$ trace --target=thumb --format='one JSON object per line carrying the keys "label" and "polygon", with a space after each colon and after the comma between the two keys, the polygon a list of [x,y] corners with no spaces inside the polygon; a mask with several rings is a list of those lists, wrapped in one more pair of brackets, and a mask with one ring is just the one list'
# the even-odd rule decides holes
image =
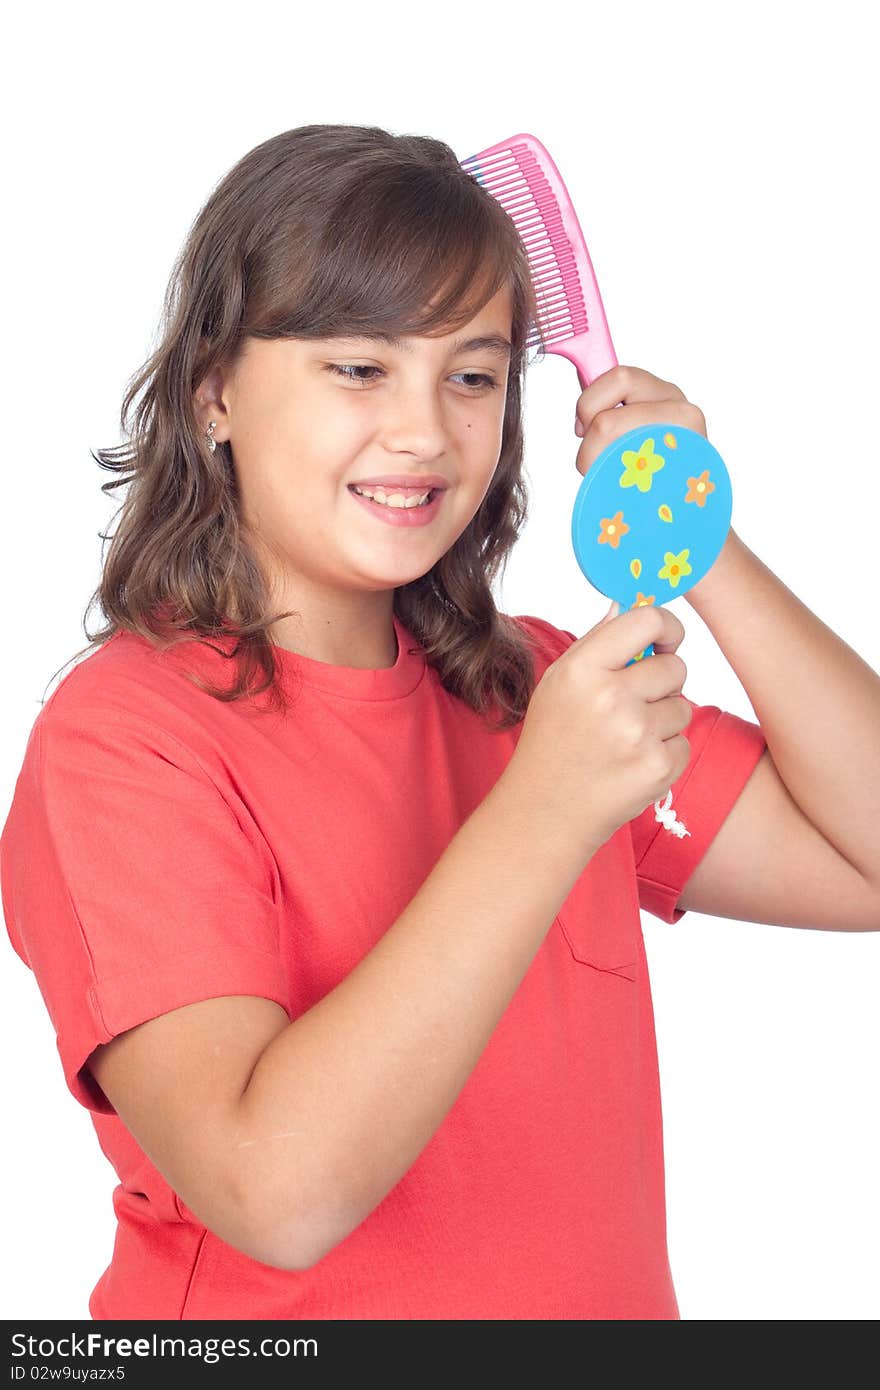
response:
{"label": "thumb", "polygon": [[608,610],[596,624],[588,631],[594,632],[613,619],[619,614],[619,604],[615,599],[611,604]]}

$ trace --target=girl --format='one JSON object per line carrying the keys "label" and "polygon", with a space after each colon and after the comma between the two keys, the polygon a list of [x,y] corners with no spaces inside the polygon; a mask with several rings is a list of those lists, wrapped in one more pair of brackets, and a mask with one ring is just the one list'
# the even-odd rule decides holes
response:
{"label": "girl", "polygon": [[[253,149],[224,178],[196,218],[171,282],[164,339],[125,395],[123,425],[139,392],[128,448],[97,455],[128,489],[97,592],[107,622],[37,716],[0,843],[4,913],[13,947],[35,975],[54,1026],[64,1074],[118,1176],[114,1255],[88,1301],[94,1319],[678,1319],[667,1254],[658,1070],[639,906],[672,923],[686,911],[808,913],[801,904],[754,901],[725,866],[742,862],[744,822],[729,814],[748,784],[751,825],[789,830],[763,726],[683,698],[682,623],[662,606],[607,616],[581,639],[539,618],[497,612],[491,588],[526,519],[521,406],[527,347],[536,312],[527,260],[512,221],[438,140],[324,124],[291,130]],[[580,395],[581,472],[613,433],[652,418],[705,426],[679,390],[645,373],[618,369]],[[877,891],[847,862],[851,924],[877,924]],[[724,592],[758,582],[733,534],[720,558]],[[747,670],[711,575],[693,591]],[[835,850],[803,817],[790,851],[823,848],[828,871]],[[805,800],[824,800],[818,756],[801,775]],[[850,818],[855,863],[868,861],[867,818]],[[792,629],[792,615],[775,612],[777,642]],[[772,725],[781,723],[774,697],[760,689]],[[652,641],[656,655],[626,667]],[[658,808],[671,787],[673,817]]]}

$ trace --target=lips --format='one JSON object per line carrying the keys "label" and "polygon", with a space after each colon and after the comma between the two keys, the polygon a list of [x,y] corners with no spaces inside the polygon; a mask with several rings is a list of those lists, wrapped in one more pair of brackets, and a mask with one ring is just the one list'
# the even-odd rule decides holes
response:
{"label": "lips", "polygon": [[429,490],[434,493],[426,504],[410,507],[386,505],[375,502],[350,486],[349,490],[354,501],[369,512],[374,518],[391,526],[408,528],[425,526],[435,518],[442,506],[442,500],[445,494],[445,490]]}

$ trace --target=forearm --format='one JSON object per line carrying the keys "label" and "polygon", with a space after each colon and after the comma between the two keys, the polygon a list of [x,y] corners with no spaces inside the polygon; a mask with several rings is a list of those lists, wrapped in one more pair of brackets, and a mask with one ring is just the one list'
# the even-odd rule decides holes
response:
{"label": "forearm", "polygon": [[589,857],[582,848],[566,847],[555,822],[544,827],[521,790],[504,775],[462,826],[403,913],[362,961],[324,998],[275,1037],[260,1058],[243,1097],[237,1146],[242,1162],[242,1188],[255,1198],[254,1227],[264,1232],[268,1262],[295,1269],[315,1262],[355,1228],[399,1181],[434,1134],[468,1078],[557,913]]}
{"label": "forearm", "polygon": [[782,781],[804,815],[867,880],[880,886],[880,676],[778,579],[731,529],[722,552],[709,572],[685,597],[709,628],[748,695]]}

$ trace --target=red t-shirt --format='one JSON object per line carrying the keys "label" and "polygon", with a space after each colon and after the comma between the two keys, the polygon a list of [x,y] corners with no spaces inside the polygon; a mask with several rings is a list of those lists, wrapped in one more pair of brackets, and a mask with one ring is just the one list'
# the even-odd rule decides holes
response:
{"label": "red t-shirt", "polygon": [[[67,1086],[89,1113],[102,1149],[120,1178],[112,1197],[118,1225],[112,1259],[88,1300],[94,1319],[677,1319],[679,1314],[667,1256],[660,1094],[652,1006],[638,907],[675,923],[678,896],[742,789],[766,745],[759,727],[714,706],[693,706],[690,764],[673,787],[672,809],[690,834],[680,837],[656,819],[653,806],[611,836],[577,881],[449,1113],[408,1172],[359,1226],[313,1267],[290,1273],[248,1258],[207,1229],[168,1186],[83,1067],[95,1047],[143,1021],[198,1000],[227,995],[264,995],[296,1018],[336,986],[397,920],[459,828],[504,770],[523,726],[493,734],[463,702],[446,692],[407,629],[396,619],[397,663],[381,670],[336,667],[281,650],[277,654],[295,705],[286,717],[264,710],[265,698],[226,704],[197,689],[182,673],[184,666],[221,685],[229,680],[229,662],[198,643],[159,655],[144,639],[120,632],[65,676],[35,720],[0,843],[3,909],[12,944],[36,979],[51,1018]],[[542,645],[537,675],[576,639],[539,618],[517,619]]]}

